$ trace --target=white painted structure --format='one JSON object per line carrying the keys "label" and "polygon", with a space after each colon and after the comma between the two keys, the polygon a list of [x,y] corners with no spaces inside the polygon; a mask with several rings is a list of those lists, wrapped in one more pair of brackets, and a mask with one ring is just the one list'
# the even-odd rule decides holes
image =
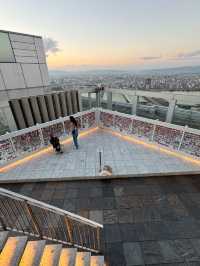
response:
{"label": "white painted structure", "polygon": [[[70,121],[68,116],[42,124],[0,136],[0,182],[6,182],[11,181],[56,180],[64,178],[70,179],[76,177],[90,177],[99,175],[100,166],[105,165],[111,166],[114,175],[140,175],[176,173],[182,174],[189,173],[199,173],[200,169],[200,130],[199,130],[158,121],[120,113],[115,111],[106,110],[97,108],[78,113],[74,115],[79,125],[79,140],[80,148],[78,151],[73,149],[72,145]],[[51,152],[51,148],[43,149],[49,145],[49,136],[52,132],[61,138],[64,152],[60,157]],[[99,147],[102,151],[101,164],[98,155]],[[23,165],[15,167],[16,160]],[[28,159],[25,164],[21,159]],[[35,158],[27,157],[29,155]]]}

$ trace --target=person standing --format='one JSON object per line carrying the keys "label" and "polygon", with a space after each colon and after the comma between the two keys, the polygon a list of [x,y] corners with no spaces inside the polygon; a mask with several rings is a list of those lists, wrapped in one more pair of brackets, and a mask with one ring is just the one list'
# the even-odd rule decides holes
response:
{"label": "person standing", "polygon": [[70,120],[72,127],[72,134],[74,145],[76,148],[77,149],[79,148],[78,141],[78,124],[76,120],[73,116],[70,116]]}

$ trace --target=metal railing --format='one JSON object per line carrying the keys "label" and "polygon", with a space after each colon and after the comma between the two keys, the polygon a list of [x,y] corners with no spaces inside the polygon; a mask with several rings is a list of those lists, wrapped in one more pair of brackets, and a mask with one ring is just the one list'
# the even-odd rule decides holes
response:
{"label": "metal railing", "polygon": [[0,188],[0,222],[2,230],[7,230],[19,232],[28,235],[50,240],[55,242],[60,243],[96,253],[101,252],[101,233],[103,226],[100,224],[64,210],[31,198]]}

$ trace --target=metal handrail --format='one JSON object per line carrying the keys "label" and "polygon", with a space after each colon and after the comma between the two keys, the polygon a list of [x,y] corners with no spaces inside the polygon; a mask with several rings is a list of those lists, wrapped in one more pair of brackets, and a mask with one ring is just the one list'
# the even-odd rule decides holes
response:
{"label": "metal handrail", "polygon": [[34,236],[64,244],[97,253],[101,251],[101,245],[100,236],[103,225],[80,216],[64,210],[42,202],[10,191],[2,188],[0,188],[0,221],[1,227],[5,230],[17,231],[29,235]]}

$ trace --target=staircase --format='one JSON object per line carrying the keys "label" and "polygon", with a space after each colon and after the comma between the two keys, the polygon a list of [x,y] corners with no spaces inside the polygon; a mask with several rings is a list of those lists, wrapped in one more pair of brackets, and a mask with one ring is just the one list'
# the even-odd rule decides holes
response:
{"label": "staircase", "polygon": [[103,225],[80,216],[56,207],[2,188],[0,188],[0,266],[88,266],[104,266],[104,257],[100,255],[101,251],[101,234]]}
{"label": "staircase", "polygon": [[45,242],[47,240],[29,241],[27,236],[18,236],[14,237],[9,235],[9,231],[0,231],[0,265],[3,266],[58,266],[104,266],[104,257],[96,255],[92,257],[91,252],[81,252],[74,248],[66,248],[61,244],[49,244]]}

